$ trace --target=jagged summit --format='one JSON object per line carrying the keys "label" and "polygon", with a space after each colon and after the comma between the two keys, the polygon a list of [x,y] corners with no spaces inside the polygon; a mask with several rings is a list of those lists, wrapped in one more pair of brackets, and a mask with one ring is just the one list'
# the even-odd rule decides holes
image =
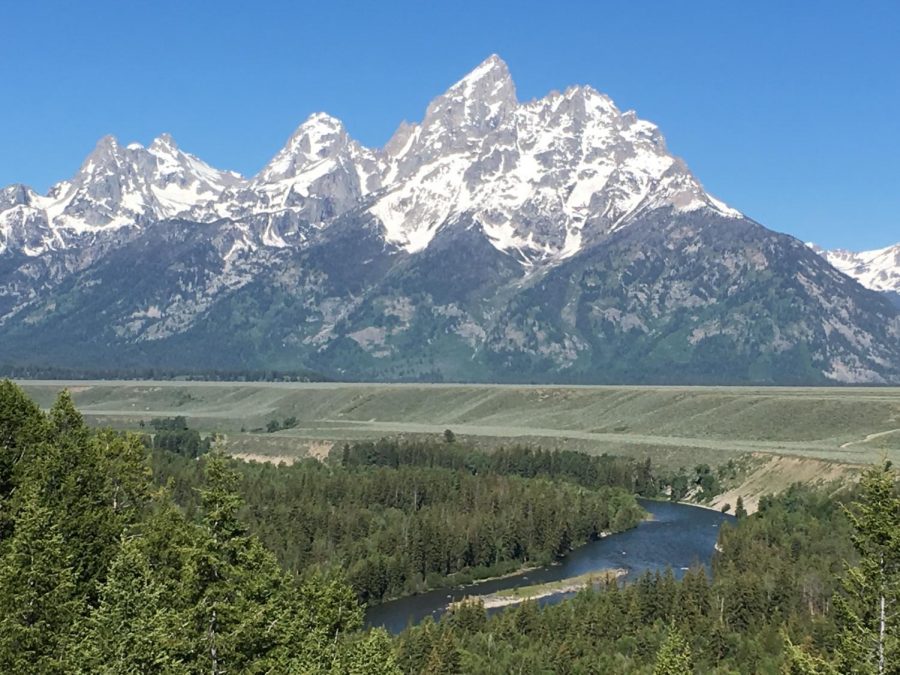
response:
{"label": "jagged summit", "polygon": [[286,144],[252,181],[257,184],[281,180],[289,176],[296,175],[317,162],[331,158],[340,152],[350,141],[342,122],[326,113],[314,113],[298,127],[288,140]]}
{"label": "jagged summit", "polygon": [[[110,363],[229,369],[304,366],[339,378],[575,382],[883,382],[900,380],[900,315],[885,297],[859,286],[802,243],[762,227],[708,194],[683,161],[668,151],[661,129],[589,86],[575,86],[520,103],[506,63],[493,55],[430,102],[418,122],[402,123],[384,148],[367,148],[352,138],[340,120],[321,112],[308,116],[261,171],[249,178],[211,168],[163,134],[145,146],[103,137],[71,179],[58,183],[43,197],[22,184],[0,189],[0,362],[31,363],[36,352],[57,365],[97,367]],[[889,251],[829,255],[827,259],[873,288],[898,284],[882,263],[897,256]]]}
{"label": "jagged summit", "polygon": [[225,189],[243,180],[239,175],[214,169],[194,156],[180,150],[171,135],[162,134],[145,147],[138,142],[123,146],[112,134],[101,138],[71,179],[55,184],[43,198],[26,189],[30,197],[13,208],[0,211],[0,228],[6,231],[6,249],[18,241],[25,255],[38,255],[47,250],[92,244],[97,233],[137,228],[187,212],[197,204],[217,200]]}
{"label": "jagged summit", "polygon": [[473,125],[480,127],[494,123],[514,109],[517,104],[515,85],[505,62],[496,55],[492,55],[459,81],[449,88],[445,94],[433,100],[426,110],[423,126],[427,126],[439,117],[454,118],[454,123]]}
{"label": "jagged summit", "polygon": [[681,161],[669,154],[657,126],[639,119],[632,111],[621,113],[609,98],[590,87],[574,87],[525,104],[516,102],[515,88],[505,63],[494,55],[429,104],[421,125],[404,124],[386,147],[387,175],[383,182],[386,193],[369,210],[385,224],[388,239],[410,251],[423,250],[443,224],[469,216],[479,224],[493,245],[531,264],[549,263],[566,257],[628,223],[628,218],[640,209],[669,208],[688,210],[707,208],[729,217],[741,215],[707,194]]}
{"label": "jagged summit", "polygon": [[155,154],[170,153],[170,154],[179,152],[179,148],[173,137],[168,133],[163,133],[153,139],[148,147],[149,151]]}
{"label": "jagged summit", "polygon": [[472,86],[485,81],[490,81],[495,82],[501,80],[505,80],[511,82],[511,76],[507,64],[496,52],[488,57],[450,88],[449,92],[461,86]]}
{"label": "jagged summit", "polygon": [[739,214],[707,194],[682,162],[669,154],[657,126],[641,120],[632,111],[621,113],[610,99],[589,86],[572,87],[531,102],[519,103],[508,67],[498,55],[490,56],[428,105],[419,124],[403,123],[383,150],[368,149],[350,137],[342,122],[327,113],[313,113],[297,128],[280,151],[257,175],[246,181],[232,172],[218,171],[179,149],[171,135],[162,134],[145,147],[135,142],[123,147],[112,135],[101,139],[73,178],[53,187],[47,197],[29,202],[35,212],[4,215],[7,230],[22,230],[25,220],[38,224],[46,245],[27,248],[32,254],[50,246],[66,246],[79,239],[70,235],[138,227],[160,218],[183,217],[204,222],[228,217],[245,224],[249,238],[286,246],[285,238],[271,230],[318,230],[352,209],[363,209],[381,222],[387,241],[413,253],[427,247],[440,228],[462,220],[474,222],[493,246],[531,265],[557,262],[624,226],[635,213],[653,208],[710,209],[732,218]]}

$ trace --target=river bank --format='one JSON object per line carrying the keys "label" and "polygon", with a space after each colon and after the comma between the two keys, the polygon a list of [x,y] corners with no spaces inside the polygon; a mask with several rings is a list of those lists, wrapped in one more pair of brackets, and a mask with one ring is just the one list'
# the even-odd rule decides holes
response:
{"label": "river bank", "polygon": [[519,587],[506,591],[493,593],[485,595],[475,595],[467,596],[460,600],[449,603],[446,609],[452,610],[467,603],[480,602],[486,610],[509,606],[532,600],[536,600],[552,596],[578,592],[590,586],[596,586],[607,583],[611,580],[627,575],[628,571],[624,569],[613,569],[590,572],[577,576],[550,582]]}
{"label": "river bank", "polygon": [[[465,582],[453,582],[430,588],[420,592],[415,592],[387,598],[378,604],[370,605],[371,608],[423,594],[458,591],[469,588],[481,586],[488,583],[499,582],[513,578],[527,578],[527,574],[544,569],[556,567],[564,564],[566,556],[582,547],[605,538],[637,527],[639,523],[634,526],[620,532],[602,531],[595,537],[576,547],[567,554],[556,560],[544,565],[527,563],[520,567],[515,567],[508,572],[482,577],[476,576]],[[652,520],[653,515],[648,512],[640,522]],[[449,575],[448,580],[463,574],[466,572],[459,572]]]}
{"label": "river bank", "polygon": [[[448,610],[448,606],[469,596],[509,596],[520,602],[519,598],[531,587],[551,588],[546,584],[556,584],[552,593],[530,598],[542,605],[556,602],[584,586],[574,579],[619,570],[625,571],[619,578],[628,582],[646,571],[661,571],[670,567],[677,578],[693,565],[709,566],[720,524],[734,519],[715,510],[669,502],[641,500],[640,505],[654,517],[640,521],[636,527],[598,539],[575,549],[555,564],[512,576],[476,583],[463,587],[435,590],[370,607],[366,613],[366,625],[381,626],[394,633],[401,632],[409,623],[417,623],[429,616],[437,620]],[[504,604],[499,604],[487,611],[503,611]],[[566,586],[575,586],[567,592],[558,589]]]}

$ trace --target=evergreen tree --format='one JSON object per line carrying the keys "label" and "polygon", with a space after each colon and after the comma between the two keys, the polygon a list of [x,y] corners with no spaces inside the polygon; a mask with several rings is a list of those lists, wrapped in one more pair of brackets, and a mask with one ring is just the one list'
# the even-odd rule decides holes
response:
{"label": "evergreen tree", "polygon": [[295,622],[293,627],[297,637],[289,641],[292,658],[290,672],[328,672],[341,658],[343,650],[352,649],[345,641],[362,627],[362,611],[351,589],[338,574],[312,574],[301,586],[297,605],[293,617]]}
{"label": "evergreen tree", "polygon": [[404,673],[418,673],[422,672],[438,637],[434,619],[428,615],[420,624],[405,632],[400,638],[398,648],[398,663]]}
{"label": "evergreen tree", "polygon": [[0,560],[0,673],[65,673],[66,645],[83,611],[83,601],[78,592],[72,556],[50,509],[41,504],[33,490],[24,497],[24,502],[17,516],[16,531],[7,551]]}
{"label": "evergreen tree", "polygon": [[422,673],[424,675],[455,675],[460,673],[460,654],[452,630],[446,629],[441,632],[430,653]]}
{"label": "evergreen tree", "polygon": [[270,552],[265,550],[256,538],[246,536],[245,528],[238,518],[241,500],[236,492],[238,479],[222,455],[217,453],[206,464],[206,486],[201,492],[204,526],[193,549],[189,551],[188,587],[192,592],[187,603],[190,614],[189,633],[194,643],[192,650],[197,656],[195,668],[216,675],[228,672],[241,672],[254,663],[258,668],[286,657],[278,651],[300,636],[293,630],[295,626],[290,583]]}
{"label": "evergreen tree", "polygon": [[44,414],[25,394],[20,387],[8,380],[1,380],[0,385],[0,541],[9,537],[13,519],[11,501],[17,482],[17,477],[22,463],[26,461],[36,445],[44,438],[47,431]]}
{"label": "evergreen tree", "polygon": [[[32,447],[28,461],[17,472],[20,489],[28,490],[49,512],[70,551],[74,563],[78,588],[89,604],[94,604],[125,529],[139,520],[148,498],[151,485],[146,452],[138,439],[106,431],[92,435],[73,405],[70,396],[64,392],[56,401],[49,415],[51,429],[47,440]],[[13,509],[18,508],[13,498]]]}
{"label": "evergreen tree", "polygon": [[12,487],[14,468],[23,457],[30,446],[41,440],[45,432],[43,425],[44,417],[40,410],[25,394],[20,387],[8,380],[1,380],[0,385],[0,499],[8,497]]}
{"label": "evergreen tree", "polygon": [[112,675],[119,673],[168,673],[183,672],[187,668],[181,656],[189,653],[189,646],[185,641],[183,609],[159,569],[155,569],[140,538],[129,538],[124,541],[112,565],[109,576],[101,594],[100,604],[88,619],[88,629],[75,659],[81,671]]}
{"label": "evergreen tree", "polygon": [[58,438],[70,436],[80,439],[86,438],[89,433],[82,416],[75,407],[74,402],[68,390],[63,390],[58,396],[49,413],[49,420],[53,435]]}
{"label": "evergreen tree", "polygon": [[402,675],[399,667],[393,651],[393,643],[390,636],[382,629],[372,629],[361,637],[352,642],[333,666],[332,671],[344,675]]}
{"label": "evergreen tree", "polygon": [[782,675],[839,675],[839,672],[824,660],[811,654],[807,651],[792,643],[787,635],[783,632],[783,638],[785,642],[785,658],[782,667]]}
{"label": "evergreen tree", "polygon": [[738,495],[736,503],[735,515],[737,519],[742,519],[746,517],[747,513],[742,497]]}
{"label": "evergreen tree", "polygon": [[485,610],[483,600],[477,599],[467,599],[455,605],[450,615],[453,626],[461,631],[469,633],[473,633],[477,632],[483,628],[487,621],[487,615]]}
{"label": "evergreen tree", "polygon": [[859,564],[847,568],[843,581],[844,594],[835,599],[838,618],[842,628],[838,653],[838,666],[842,672],[887,674],[900,672],[900,650],[898,644],[900,629],[897,619],[898,600],[900,596],[900,501],[895,486],[895,479],[889,462],[885,461],[864,474],[861,484],[862,495],[852,508],[846,510],[853,528],[852,542],[859,555]]}
{"label": "evergreen tree", "polygon": [[658,651],[653,671],[654,675],[690,675],[693,671],[691,649],[681,632],[673,623],[667,631],[666,637]]}

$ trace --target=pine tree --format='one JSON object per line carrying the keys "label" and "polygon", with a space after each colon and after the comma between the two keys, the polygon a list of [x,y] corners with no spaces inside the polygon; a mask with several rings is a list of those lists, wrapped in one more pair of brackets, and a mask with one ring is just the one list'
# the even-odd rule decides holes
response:
{"label": "pine tree", "polygon": [[792,643],[786,633],[782,633],[785,644],[785,656],[782,671],[783,675],[839,675],[839,671],[835,669],[825,661]]}
{"label": "pine tree", "polygon": [[269,551],[265,550],[256,538],[247,536],[238,516],[241,500],[237,493],[238,477],[228,466],[224,457],[217,453],[210,456],[206,466],[206,486],[201,492],[204,526],[193,549],[188,552],[190,576],[188,587],[194,592],[187,600],[191,613],[189,634],[194,641],[197,668],[214,675],[229,672],[239,672],[254,664],[258,667],[267,662],[275,663],[287,657],[281,652],[288,643],[301,640],[296,628],[289,580]]}
{"label": "pine tree", "polygon": [[344,640],[362,626],[362,611],[352,590],[340,575],[333,573],[329,575],[313,574],[302,584],[294,616],[296,633],[300,636],[292,646],[295,662],[290,672],[328,671],[340,658],[342,650],[347,649]]}
{"label": "pine tree", "polygon": [[483,600],[476,598],[468,598],[453,606],[450,616],[450,620],[454,627],[465,633],[474,633],[483,629],[487,621],[487,615],[484,606]]}
{"label": "pine tree", "polygon": [[443,629],[435,643],[422,671],[423,675],[455,675],[460,672],[460,655],[453,632],[449,629]]}
{"label": "pine tree", "polygon": [[8,496],[12,489],[13,476],[15,467],[27,452],[29,447],[41,440],[46,430],[43,425],[44,417],[39,408],[27,397],[22,389],[8,380],[1,380],[0,385],[0,499]]}
{"label": "pine tree", "polygon": [[838,668],[843,672],[888,674],[900,672],[900,650],[898,644],[900,629],[897,618],[898,599],[900,599],[900,498],[897,494],[894,476],[889,462],[885,461],[864,474],[861,484],[862,498],[846,511],[854,530],[852,541],[859,555],[858,565],[848,567],[842,582],[844,594],[834,600],[841,631],[837,662]]}
{"label": "pine tree", "polygon": [[344,675],[402,675],[393,651],[393,643],[390,636],[382,629],[372,629],[348,646],[332,668],[332,672]]}
{"label": "pine tree", "polygon": [[49,420],[54,437],[61,437],[72,436],[81,439],[86,438],[89,432],[84,423],[83,416],[77,411],[69,390],[63,390],[58,396],[49,413]]}
{"label": "pine tree", "polygon": [[693,671],[691,649],[684,637],[674,624],[668,628],[666,637],[658,651],[653,671],[654,675],[690,675]]}
{"label": "pine tree", "polygon": [[44,439],[47,431],[46,420],[39,408],[27,397],[22,389],[8,380],[1,380],[0,385],[0,542],[10,536],[13,522],[13,509],[12,498],[18,484],[22,464],[27,461],[34,448]]}
{"label": "pine tree", "polygon": [[[92,434],[72,404],[71,398],[64,391],[51,409],[49,440],[33,447],[28,462],[17,472],[20,489],[30,490],[43,506],[47,507],[73,558],[79,590],[91,605],[95,604],[100,587],[126,528],[138,521],[151,490],[146,451],[137,439],[110,432]],[[13,498],[13,509],[18,508]]]}
{"label": "pine tree", "polygon": [[83,600],[78,593],[72,556],[50,510],[41,504],[34,491],[24,496],[24,503],[17,516],[15,534],[0,562],[0,673],[65,673],[65,645],[72,633],[83,610]]}
{"label": "pine tree", "polygon": [[434,620],[431,616],[427,616],[418,626],[411,627],[400,636],[398,650],[398,661],[403,673],[417,673],[422,672],[438,637],[437,630]]}
{"label": "pine tree", "polygon": [[117,673],[166,673],[183,672],[185,665],[180,656],[190,651],[183,632],[184,612],[169,586],[163,573],[170,570],[155,569],[145,549],[145,543],[138,536],[124,540],[112,565],[108,579],[102,590],[100,604],[88,619],[86,634],[74,659],[81,671],[113,675]]}
{"label": "pine tree", "polygon": [[735,516],[738,519],[742,519],[746,517],[747,513],[742,497],[738,495],[736,503]]}

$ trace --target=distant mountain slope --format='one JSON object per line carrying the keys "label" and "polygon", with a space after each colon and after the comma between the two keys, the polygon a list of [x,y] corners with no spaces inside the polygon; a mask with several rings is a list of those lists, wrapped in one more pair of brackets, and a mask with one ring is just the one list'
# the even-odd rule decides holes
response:
{"label": "distant mountain slope", "polygon": [[811,247],[839,270],[858,281],[867,288],[884,293],[900,308],[900,243],[894,245],[881,249],[859,252],[858,253],[844,250],[825,250],[812,244]]}
{"label": "distant mountain slope", "polygon": [[520,104],[505,64],[494,55],[429,105],[420,124],[403,124],[384,149],[369,149],[350,138],[340,121],[322,113],[309,117],[260,173],[249,179],[211,168],[163,136],[146,148],[103,139],[75,176],[41,196],[22,185],[0,191],[0,361],[78,366],[249,368],[308,368],[345,378],[608,382],[884,382],[900,380],[900,315],[884,296],[861,287],[795,239],[771,232],[708,194],[682,161],[669,153],[658,129],[589,87],[578,87]]}

